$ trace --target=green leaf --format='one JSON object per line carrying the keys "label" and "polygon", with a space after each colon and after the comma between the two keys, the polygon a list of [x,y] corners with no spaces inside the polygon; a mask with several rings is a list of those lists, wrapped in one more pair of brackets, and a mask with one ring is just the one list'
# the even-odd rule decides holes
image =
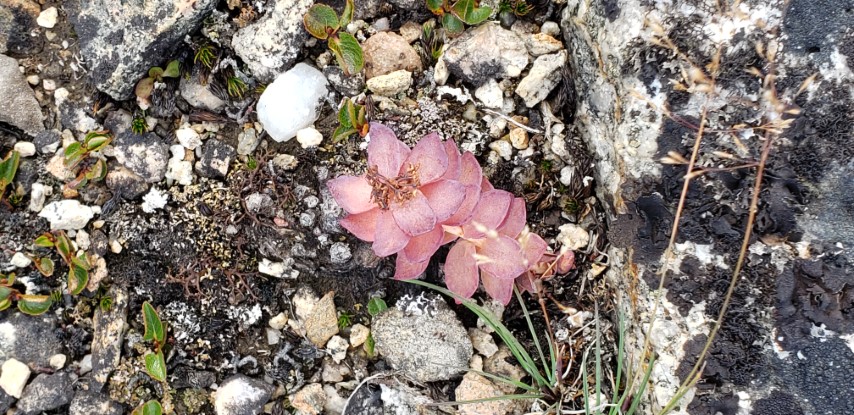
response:
{"label": "green leaf", "polygon": [[177,78],[180,74],[181,63],[177,60],[173,60],[168,63],[166,70],[160,75],[164,77]]}
{"label": "green leaf", "polygon": [[151,400],[147,402],[134,409],[131,415],[162,415],[162,409],[161,404],[155,400]]}
{"label": "green leaf", "polygon": [[158,351],[157,353],[151,353],[147,354],[144,356],[146,372],[154,379],[165,383],[167,374],[166,371],[166,366],[164,356],[162,351]]}
{"label": "green leaf", "polygon": [[68,281],[67,281],[69,293],[73,295],[79,295],[87,285],[89,278],[89,274],[86,268],[83,267],[76,263],[73,263],[70,267],[68,275]]}
{"label": "green leaf", "polygon": [[41,274],[47,277],[52,276],[54,272],[55,268],[54,262],[50,258],[44,257],[40,258],[33,258],[34,265]]}
{"label": "green leaf", "polygon": [[160,67],[151,67],[148,73],[149,77],[152,81],[156,80],[161,77],[164,74],[164,70]]}
{"label": "green leaf", "polygon": [[15,176],[20,163],[20,152],[12,150],[0,164],[0,198],[1,198],[7,186],[13,182]]}
{"label": "green leaf", "polygon": [[69,168],[73,168],[82,161],[85,156],[86,152],[85,148],[83,148],[82,144],[78,142],[75,142],[67,146],[64,151],[64,164]]}
{"label": "green leaf", "polygon": [[319,39],[323,40],[327,39],[340,28],[340,21],[335,11],[330,6],[322,4],[317,4],[310,7],[303,20],[306,30],[313,36]]}
{"label": "green leaf", "polygon": [[52,300],[50,296],[42,295],[21,295],[17,300],[17,307],[22,312],[29,315],[39,315],[44,313],[49,310],[52,304]]}
{"label": "green leaf", "polygon": [[11,306],[12,302],[11,298],[6,298],[2,300],[0,300],[0,311],[6,310],[7,309]]}
{"label": "green leaf", "polygon": [[441,15],[443,12],[443,6],[444,0],[426,0],[427,8],[432,12],[435,14]]}
{"label": "green leaf", "polygon": [[154,86],[155,79],[151,77],[147,77],[139,81],[135,89],[135,95],[142,99],[147,99],[151,96]]}
{"label": "green leaf", "polygon": [[374,297],[369,300],[367,306],[367,310],[369,314],[373,317],[375,317],[388,308],[388,307],[384,300],[378,297]]}
{"label": "green leaf", "polygon": [[165,341],[165,330],[161,320],[155,309],[148,301],[143,303],[142,308],[145,330],[143,339],[147,341],[155,341],[161,346]]}
{"label": "green leaf", "polygon": [[453,13],[462,21],[470,25],[476,25],[486,20],[492,12],[492,9],[488,7],[476,7],[476,0],[459,0],[452,8]]}
{"label": "green leaf", "polygon": [[336,59],[346,75],[350,75],[358,73],[362,70],[364,64],[363,51],[357,40],[351,35],[347,33],[339,33],[337,38],[330,38],[328,44],[331,51],[335,55]]}
{"label": "green leaf", "polygon": [[53,237],[50,233],[44,233],[35,239],[34,244],[37,246],[47,248],[51,248],[54,246]]}
{"label": "green leaf", "polygon": [[55,236],[55,246],[57,251],[67,263],[71,263],[72,259],[72,244],[66,233],[63,231],[59,231]]}
{"label": "green leaf", "polygon": [[369,334],[364,344],[364,349],[367,353],[369,357],[373,357],[375,354],[375,341],[372,335],[373,334]]}
{"label": "green leaf", "polygon": [[102,159],[98,159],[95,163],[86,173],[86,179],[94,181],[101,181],[106,177],[107,173],[107,168],[106,161]]}
{"label": "green leaf", "polygon": [[454,15],[452,14],[445,14],[442,18],[442,22],[443,26],[448,34],[453,36],[459,34],[463,32],[464,28],[463,22]]}
{"label": "green leaf", "polygon": [[354,12],[354,4],[353,0],[346,0],[344,9],[340,18],[340,27],[346,27],[348,23],[352,20]]}
{"label": "green leaf", "polygon": [[97,132],[92,132],[88,133],[84,141],[87,152],[93,152],[98,151],[102,149],[112,141],[112,137],[105,131],[101,131]]}
{"label": "green leaf", "polygon": [[0,301],[4,301],[8,299],[11,295],[13,291],[13,289],[7,286],[0,286]]}
{"label": "green leaf", "polygon": [[337,143],[347,139],[352,135],[358,133],[358,131],[352,128],[347,128],[342,126],[338,126],[334,131],[332,135],[332,139],[333,143]]}

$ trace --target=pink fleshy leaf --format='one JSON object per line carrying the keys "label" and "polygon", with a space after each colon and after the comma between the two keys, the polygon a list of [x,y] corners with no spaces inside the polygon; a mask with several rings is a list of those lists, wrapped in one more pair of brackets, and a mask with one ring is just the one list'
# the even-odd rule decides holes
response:
{"label": "pink fleshy leaf", "polygon": [[492,190],[481,193],[479,202],[475,208],[474,213],[469,223],[463,224],[463,232],[466,238],[473,239],[482,238],[485,234],[482,230],[496,230],[506,216],[514,196],[507,191],[499,190]]}
{"label": "pink fleshy leaf", "polygon": [[377,222],[380,210],[378,207],[365,212],[356,214],[351,214],[346,216],[339,221],[340,225],[356,236],[358,238],[368,242],[373,242],[375,237]]}
{"label": "pink fleshy leaf", "polygon": [[336,202],[347,212],[351,214],[355,214],[365,212],[378,206],[371,201],[372,188],[368,183],[364,176],[341,176],[327,182],[327,186]]}
{"label": "pink fleshy leaf", "polygon": [[529,268],[536,266],[541,260],[548,248],[548,245],[545,240],[538,235],[533,233],[526,233],[519,241],[524,257]]}
{"label": "pink fleshy leaf", "polygon": [[425,271],[429,263],[429,259],[418,263],[408,261],[403,255],[398,254],[396,261],[394,280],[407,280],[416,278]]}
{"label": "pink fleshy leaf", "polygon": [[487,176],[483,176],[482,179],[481,184],[481,188],[483,192],[490,191],[495,189],[493,185],[491,183],[486,177]]}
{"label": "pink fleshy leaf", "polygon": [[525,260],[519,243],[515,240],[503,235],[496,238],[490,238],[484,239],[481,245],[477,250],[478,256],[478,263],[481,269],[500,279],[504,279],[513,280],[529,268],[525,265]]}
{"label": "pink fleshy leaf", "polygon": [[514,282],[514,280],[501,279],[496,277],[488,272],[481,270],[481,278],[484,289],[489,296],[505,305],[509,304],[512,297]]}
{"label": "pink fleshy leaf", "polygon": [[526,205],[524,199],[520,198],[514,198],[511,204],[506,217],[498,229],[499,233],[515,239],[522,231],[526,224]]}
{"label": "pink fleshy leaf", "polygon": [[521,291],[525,291],[529,293],[534,293],[537,291],[536,287],[537,281],[535,281],[535,277],[532,272],[527,271],[515,279],[515,284]]}
{"label": "pink fleshy leaf", "polygon": [[403,169],[407,169],[410,165],[418,168],[418,177],[421,185],[425,185],[434,182],[443,176],[447,170],[449,162],[447,153],[437,133],[430,133],[422,138],[416,145],[404,162]]}
{"label": "pink fleshy leaf", "polygon": [[482,181],[482,170],[480,165],[472,153],[467,151],[461,156],[460,165],[460,172],[459,181],[464,184],[469,185],[480,185]]}
{"label": "pink fleshy leaf", "polygon": [[455,142],[450,139],[443,142],[443,145],[446,151],[448,158],[448,167],[442,178],[450,180],[458,180],[460,175],[460,170],[461,156],[458,148]]}
{"label": "pink fleshy leaf", "polygon": [[409,242],[402,252],[398,257],[405,256],[406,261],[417,263],[428,261],[440,246],[444,236],[444,232],[441,226],[437,226],[432,230],[424,234],[411,238]]}
{"label": "pink fleshy leaf", "polygon": [[459,226],[469,222],[480,199],[481,194],[480,187],[475,185],[467,185],[465,191],[465,198],[457,210],[453,215],[443,222],[443,224],[451,226]]}
{"label": "pink fleshy leaf", "polygon": [[435,214],[430,206],[428,201],[424,194],[416,190],[412,198],[402,202],[393,202],[389,210],[392,212],[395,221],[402,231],[411,236],[417,236],[429,232],[435,227],[437,223]]}
{"label": "pink fleshy leaf", "polygon": [[390,210],[379,210],[376,221],[376,230],[372,247],[375,254],[380,257],[384,257],[401,251],[409,242],[410,236],[403,232],[397,224]]}
{"label": "pink fleshy leaf", "polygon": [[441,245],[444,245],[454,241],[459,237],[455,234],[447,232],[444,232],[443,241],[442,239]]}
{"label": "pink fleshy leaf", "polygon": [[448,254],[443,268],[445,275],[445,283],[449,290],[465,298],[470,298],[478,288],[479,273],[474,256],[475,252],[475,248],[473,244],[464,240],[459,240],[450,250]]}
{"label": "pink fleshy leaf", "polygon": [[466,197],[466,187],[458,181],[441,179],[437,181],[421,187],[420,189],[427,199],[436,216],[437,221],[441,223],[446,220],[459,210]]}
{"label": "pink fleshy leaf", "polygon": [[558,274],[564,274],[575,268],[575,254],[571,249],[562,254],[557,260],[557,263],[555,269]]}
{"label": "pink fleshy leaf", "polygon": [[384,125],[377,123],[371,123],[369,136],[371,140],[367,147],[368,159],[368,163],[369,167],[377,166],[379,174],[387,178],[396,178],[399,174],[404,161],[410,155],[410,149],[403,143],[397,139],[393,131]]}

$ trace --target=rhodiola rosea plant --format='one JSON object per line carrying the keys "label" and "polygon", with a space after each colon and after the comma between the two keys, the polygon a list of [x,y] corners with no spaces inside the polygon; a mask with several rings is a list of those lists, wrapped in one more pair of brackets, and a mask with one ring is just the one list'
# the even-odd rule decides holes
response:
{"label": "rhodiola rosea plant", "polygon": [[541,278],[568,271],[575,265],[572,251],[550,252],[544,239],[528,230],[525,201],[506,191],[495,189],[483,174],[479,163],[471,152],[461,153],[453,141],[442,141],[438,134],[432,133],[424,137],[411,149],[397,138],[392,130],[382,124],[372,123],[370,127],[370,141],[367,148],[368,170],[361,176],[343,176],[330,180],[327,185],[336,201],[348,214],[340,220],[340,225],[362,240],[372,243],[373,253],[383,258],[397,253],[395,279],[403,280],[415,278],[424,272],[431,258],[442,245],[453,242],[444,265],[445,284],[452,292],[469,299],[482,282],[485,291],[492,297],[506,304],[511,300],[514,284],[525,290],[533,291]]}

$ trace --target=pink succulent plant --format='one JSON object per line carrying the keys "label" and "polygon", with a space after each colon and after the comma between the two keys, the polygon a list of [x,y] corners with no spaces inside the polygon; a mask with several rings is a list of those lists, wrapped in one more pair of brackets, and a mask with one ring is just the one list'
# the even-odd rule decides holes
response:
{"label": "pink succulent plant", "polygon": [[485,291],[494,298],[506,304],[511,300],[514,283],[527,290],[533,290],[538,276],[571,268],[565,256],[552,254],[543,238],[526,230],[526,203],[508,192],[495,189],[482,173],[481,167],[471,152],[461,155],[455,143],[441,140],[435,132],[424,136],[411,151],[389,128],[373,122],[370,127],[370,142],[367,148],[369,169],[362,176],[342,176],[329,181],[327,185],[336,201],[349,214],[340,221],[340,225],[361,239],[372,243],[373,252],[382,258],[397,253],[395,279],[412,279],[424,272],[432,256],[441,245],[457,240],[447,256],[444,267],[446,285],[452,291],[466,298],[472,297],[481,281]]}

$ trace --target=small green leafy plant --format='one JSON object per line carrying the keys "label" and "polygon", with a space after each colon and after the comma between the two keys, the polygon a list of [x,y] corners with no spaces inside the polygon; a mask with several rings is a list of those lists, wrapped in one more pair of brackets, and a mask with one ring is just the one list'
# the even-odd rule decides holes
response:
{"label": "small green leafy plant", "polygon": [[[73,244],[64,231],[58,230],[59,231],[46,232],[35,239],[34,244],[39,247],[48,248],[55,248],[69,269],[67,279],[67,288],[69,293],[73,295],[79,295],[87,285],[89,280],[89,271],[92,267],[86,251],[75,256]],[[50,258],[33,256],[31,258],[35,267],[45,276],[49,276],[53,275],[55,268],[54,262]]]}
{"label": "small green leafy plant", "polygon": [[507,12],[512,13],[517,16],[520,17],[527,15],[535,8],[524,0],[502,0],[499,4],[499,13]]}
{"label": "small green leafy plant", "polygon": [[[389,308],[386,303],[382,298],[376,297],[372,297],[369,301],[367,305],[367,311],[371,318],[374,318],[387,309]],[[373,337],[372,333],[370,333],[364,344],[364,348],[368,355],[372,357],[375,355],[375,341]]]}
{"label": "small green leafy plant", "polygon": [[[20,153],[12,149],[0,163],[0,201],[2,201],[7,187],[12,184],[20,163]],[[10,195],[11,198],[13,195]]]}
{"label": "small green leafy plant", "polygon": [[106,159],[99,157],[95,157],[92,153],[102,150],[112,141],[112,136],[106,131],[95,131],[87,134],[83,142],[75,142],[66,147],[64,154],[64,164],[69,170],[76,171],[76,178],[69,182],[65,185],[67,189],[77,190],[83,187],[90,181],[99,181],[105,179],[107,172],[107,168]]}
{"label": "small green leafy plant", "polygon": [[163,411],[161,404],[156,400],[149,400],[133,410],[131,415],[162,415]]}
{"label": "small green leafy plant", "polygon": [[226,79],[227,88],[227,92],[230,97],[235,98],[242,98],[244,94],[248,88],[243,80],[236,76],[231,76]]}
{"label": "small green leafy plant", "polygon": [[306,30],[317,39],[328,41],[328,46],[340,66],[346,75],[352,75],[360,72],[364,65],[364,60],[362,48],[354,36],[340,29],[345,28],[353,18],[354,6],[353,0],[346,0],[344,9],[340,18],[331,7],[323,4],[315,4],[308,11],[303,19]]}
{"label": "small green leafy plant", "polygon": [[350,312],[344,311],[339,315],[338,319],[337,324],[340,330],[341,330],[353,324],[352,323],[353,316]]}
{"label": "small green leafy plant", "polygon": [[135,114],[132,120],[131,125],[131,129],[133,133],[139,135],[143,134],[148,131],[148,127],[145,119],[145,115],[144,110]]}
{"label": "small green leafy plant", "polygon": [[179,78],[181,71],[181,66],[180,62],[176,60],[173,60],[168,63],[166,69],[159,67],[153,67],[148,71],[148,76],[140,80],[137,84],[135,89],[135,93],[139,100],[144,103],[148,104],[156,82],[163,82],[164,78]]}
{"label": "small green leafy plant", "polygon": [[454,2],[447,0],[426,0],[427,6],[430,11],[441,19],[443,27],[449,35],[457,35],[463,32],[464,28],[464,24],[473,25],[479,24],[488,19],[492,12],[491,7],[479,7],[479,0],[458,0]]}
{"label": "small green leafy plant", "polygon": [[22,312],[29,315],[39,315],[44,313],[49,310],[53,302],[52,296],[46,295],[29,295],[23,294],[13,287],[15,280],[15,273],[0,274],[0,311],[4,310],[10,307],[13,302],[17,303],[17,308]]}
{"label": "small green leafy plant", "polygon": [[197,50],[194,56],[194,64],[200,63],[208,69],[211,69],[215,61],[216,57],[216,49],[210,44],[204,44]]}
{"label": "small green leafy plant", "polygon": [[145,330],[143,336],[143,340],[153,342],[154,353],[147,353],[144,357],[146,373],[154,379],[161,382],[165,382],[167,374],[164,355],[162,350],[166,339],[166,327],[161,320],[157,312],[151,304],[147,301],[142,304],[142,311]]}
{"label": "small green leafy plant", "polygon": [[369,124],[366,120],[366,110],[365,106],[359,105],[353,102],[350,98],[346,98],[343,102],[339,110],[338,117],[339,125],[333,133],[332,140],[335,143],[345,140],[354,134],[358,134],[363,137],[366,136],[369,130]]}
{"label": "small green leafy plant", "polygon": [[441,57],[443,44],[441,34],[436,30],[435,23],[432,19],[422,25],[422,35],[420,39],[421,49],[425,55],[430,64],[437,61]]}

